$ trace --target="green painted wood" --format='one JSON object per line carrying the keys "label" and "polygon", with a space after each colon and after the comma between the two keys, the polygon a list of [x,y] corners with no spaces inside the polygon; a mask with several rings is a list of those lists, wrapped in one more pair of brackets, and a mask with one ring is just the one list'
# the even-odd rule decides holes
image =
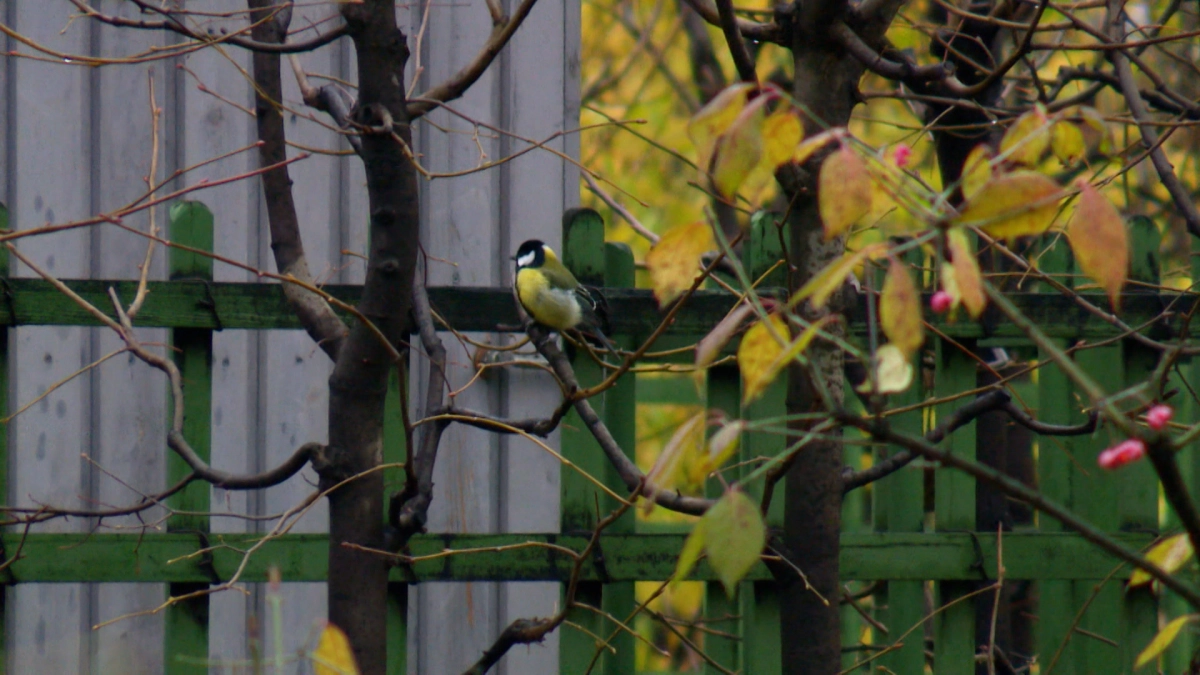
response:
{"label": "green painted wood", "polygon": [[[1159,529],[1159,482],[1148,460],[1125,466],[1122,471],[1109,473],[1109,478],[1117,484],[1118,503],[1118,526],[1121,530],[1157,533]],[[1122,593],[1118,586],[1109,591],[1121,599],[1119,616],[1114,616],[1105,623],[1120,637],[1123,672],[1131,672],[1137,656],[1153,638],[1158,631],[1158,602],[1150,588],[1141,588]],[[1123,352],[1124,381],[1116,386],[1105,386],[1107,391],[1117,391],[1122,383],[1126,386],[1145,381],[1154,371],[1158,355],[1132,343],[1121,345]]]}
{"label": "green painted wood", "polygon": [[[748,673],[781,673],[782,639],[779,600],[774,581],[754,581],[752,594],[745,583],[738,599],[741,611],[742,661]],[[783,256],[781,238],[771,217],[754,218],[751,236],[743,256],[743,263],[752,280],[761,276]],[[787,373],[782,373],[766,390],[759,399],[741,408],[742,418],[749,421],[784,417],[786,412]],[[744,462],[759,457],[777,456],[786,449],[787,441],[780,435],[757,432],[744,433],[738,459]],[[785,480],[776,484],[773,498],[766,515],[768,527],[782,528],[784,523]],[[781,267],[759,288],[761,293],[769,285],[786,285],[786,275]],[[746,493],[756,500],[761,500],[763,481],[756,481],[747,486]]]}
{"label": "green painted wood", "polygon": [[[387,654],[386,671],[388,675],[408,675],[407,648],[408,583],[391,581],[388,585],[387,612]],[[388,390],[385,402],[385,415],[383,425],[383,460],[385,464],[399,464],[405,462],[407,455],[407,445],[403,418],[404,412],[402,404],[401,387],[407,387],[407,382],[401,382],[400,372],[394,368],[388,377]],[[384,475],[385,492],[388,497],[403,489],[404,473],[403,469],[386,469]]]}
{"label": "green painted wood", "polygon": [[[595,211],[588,209],[572,209],[565,213],[563,219],[563,262],[583,284],[604,286],[607,257],[604,242],[604,223]],[[561,527],[564,534],[589,535],[598,520],[615,508],[616,503],[575,471],[561,471]],[[560,634],[559,660],[561,673],[584,673],[599,645],[591,635],[607,637],[611,629],[604,618],[591,611],[575,609],[566,618],[588,632],[567,626]],[[612,469],[595,440],[573,409],[561,423],[561,451],[564,457],[586,472],[608,484]],[[575,352],[572,364],[581,387],[589,387],[601,381],[606,373],[586,354]],[[604,586],[594,580],[580,584],[576,592],[577,599],[594,607],[604,607]],[[594,672],[610,673],[614,662],[620,657],[604,651]],[[590,400],[597,413],[607,422],[608,395],[600,395]]]}
{"label": "green painted wood", "polygon": [[[637,378],[631,374],[620,379],[614,387],[605,393],[605,423],[613,437],[627,455],[636,461],[636,410],[639,392]],[[605,256],[604,285],[609,288],[633,287],[635,281],[635,266],[633,253],[627,245],[620,243],[606,243],[603,248]],[[635,648],[633,635],[621,630],[611,642],[617,653],[607,655],[604,665],[606,675],[624,675],[635,671]],[[635,608],[635,582],[626,581],[605,585],[602,594],[602,607],[609,614],[623,619]],[[636,528],[636,514],[630,510],[606,531],[616,534],[633,534]],[[606,467],[605,484],[621,495],[624,491],[623,484],[610,465]],[[630,350],[638,347],[629,335],[614,334],[611,338],[619,348]],[[601,623],[605,636],[617,627],[608,621]]]}
{"label": "green painted wood", "polygon": [[[157,281],[149,283],[150,293],[135,325],[147,327],[186,327],[216,329],[301,329],[298,320],[288,308],[278,283],[213,283]],[[456,328],[464,331],[511,332],[520,328],[509,287],[430,287],[431,304]],[[43,279],[10,279],[12,302],[0,303],[0,324],[100,326],[97,320]],[[1015,293],[1010,296],[1014,303],[1051,337],[1076,338],[1103,338],[1117,334],[1111,325],[1091,315],[1068,299],[1056,294]],[[610,307],[613,332],[643,338],[657,327],[663,315],[649,289],[611,289],[604,291]],[[671,343],[671,335],[690,339],[705,333],[726,314],[733,300],[726,292],[698,291],[676,316],[657,349]],[[1010,322],[997,323],[962,321],[946,323],[936,316],[935,326],[950,337],[965,339],[1024,338]],[[121,297],[132,297],[136,289],[135,280],[86,280],[64,279],[63,283],[103,311],[110,312],[107,289],[114,286]],[[1126,294],[1122,300],[1122,318],[1131,325],[1141,325],[1160,315],[1163,301],[1153,294]],[[345,304],[357,304],[362,286],[327,285],[322,289]],[[848,317],[852,330],[861,333],[867,320],[861,301]],[[1096,304],[1106,306],[1107,300],[1099,295],[1083,294]],[[1162,328],[1176,330],[1179,325],[1169,322]],[[1170,321],[1179,321],[1183,313],[1175,313]]]}
{"label": "green painted wood", "polygon": [[[1049,664],[1065,640],[1077,638],[1075,634],[1067,635],[1076,614],[1072,582],[1045,580],[1038,583],[1037,620],[1034,625],[1034,640],[1040,663]],[[1072,486],[1079,446],[1084,440],[1077,437],[1043,437],[1038,438],[1037,461],[1038,487],[1049,498],[1068,506],[1072,504]],[[1074,387],[1060,369],[1051,364],[1038,369],[1039,405],[1038,418],[1051,424],[1071,424],[1079,421],[1081,414],[1075,398]],[[1064,650],[1053,671],[1057,675],[1073,675],[1077,673],[1075,651]],[[1039,531],[1046,533],[1064,532],[1064,527],[1056,520],[1038,515]],[[1039,359],[1047,362],[1048,356],[1040,351]],[[1060,341],[1058,347],[1066,346]]]}
{"label": "green painted wood", "polygon": [[[211,462],[212,331],[204,328],[173,328],[170,332],[171,353],[181,374],[184,402],[183,435],[201,460]],[[208,667],[201,665],[208,656],[209,597],[202,596],[170,606],[166,611],[164,673],[205,673]],[[203,537],[209,531],[210,485],[197,480],[168,500],[169,507],[180,512],[167,519],[168,531]],[[182,201],[170,208],[168,230],[171,241],[197,249],[211,251],[213,246],[213,214],[200,202]],[[168,271],[171,279],[211,282],[213,275],[213,260],[208,257],[173,247],[168,252]],[[192,472],[186,463],[174,453],[167,453],[167,484],[174,484]],[[209,588],[206,582],[170,583],[168,593],[174,597]]]}
{"label": "green painted wood", "polygon": [[[921,533],[924,528],[924,469],[910,465],[872,485],[874,530],[878,532],[899,533]],[[875,600],[877,619],[890,630],[888,635],[873,635],[873,644],[893,644],[905,632],[922,621],[926,614],[923,581],[888,581]],[[919,628],[905,638],[900,648],[881,657],[877,664],[897,673],[922,673],[925,667],[924,630]],[[923,412],[917,410],[888,418],[893,428],[906,434],[919,435],[923,432]],[[919,384],[915,383],[909,391],[893,397],[892,404],[898,407],[918,403],[922,397]],[[876,450],[876,458],[881,460],[899,451],[895,446]],[[863,655],[857,654],[856,659],[861,660]]]}
{"label": "green painted wood", "polygon": [[[12,583],[63,582],[198,582],[230,579],[242,561],[241,551],[260,540],[252,535],[212,535],[209,542],[216,547],[211,557],[193,556],[201,547],[193,534],[31,534],[22,542],[20,533],[3,533],[5,550],[14,551],[21,545],[22,557],[11,565]],[[446,534],[417,535],[411,542],[411,555],[438,557],[394,568],[391,578],[396,581],[563,581],[570,577],[571,557],[545,548],[550,543],[576,551],[582,550],[588,540],[584,534]],[[866,580],[978,580],[976,548],[971,535],[960,531],[931,533],[864,533],[843,535],[840,562],[847,578]],[[1075,534],[1009,533],[1004,538],[1006,570],[1010,579],[1103,579],[1118,562]],[[650,535],[634,534],[603,536],[604,563],[608,581],[663,580],[670,578],[685,534]],[[326,534],[298,534],[279,537],[263,543],[248,561],[243,580],[264,582],[269,565],[277,564],[288,583],[324,580]],[[976,536],[983,555],[983,573],[995,577],[996,535],[981,533]],[[1141,548],[1154,539],[1147,533],[1113,533],[1115,539],[1130,547]],[[717,578],[703,561],[689,579],[711,581]],[[583,579],[593,581],[603,579],[591,560],[582,567]],[[769,572],[760,565],[752,569],[748,581],[770,580]],[[488,549],[442,556],[444,550]],[[521,547],[497,552],[492,548],[516,545]],[[1115,578],[1129,578],[1129,569],[1124,569]]]}
{"label": "green painted wood", "polygon": [[[968,599],[938,613],[934,623],[934,673],[947,675],[972,672],[975,652],[975,604]],[[935,525],[938,532],[971,531],[975,529],[975,485],[972,477],[942,466],[935,471]],[[969,342],[962,342],[960,347],[939,340],[937,347],[937,369],[935,377],[935,393],[939,398],[975,388],[977,379],[975,362],[963,349],[970,350],[975,346]],[[943,442],[943,446],[963,458],[974,459],[976,446],[975,425],[963,426]],[[939,608],[975,588],[973,583],[943,581],[937,585],[937,601]],[[936,406],[935,413],[939,419],[950,414],[961,405],[960,400]],[[1006,564],[1013,558],[1006,547]],[[976,571],[975,579],[981,578]]]}
{"label": "green painted wood", "polygon": [[[708,620],[715,621],[732,617],[743,617],[736,620],[727,620],[714,623],[713,627],[731,634],[733,637],[704,635],[704,649],[709,656],[727,670],[736,672],[743,668],[743,660],[741,650],[746,620],[743,606],[752,606],[754,587],[752,582],[741,582],[738,592],[738,597],[731,599],[720,582],[706,583],[703,616]],[[740,373],[736,366],[725,365],[711,368],[707,376],[707,403],[710,410],[722,410],[732,419],[736,419],[740,412],[740,400],[741,396]],[[719,497],[724,491],[724,486],[714,478],[706,485],[706,495],[713,498]],[[707,662],[704,667],[705,675],[714,675],[722,671]],[[726,472],[729,478],[741,477],[742,470]],[[680,382],[676,379],[677,388],[684,389]]]}

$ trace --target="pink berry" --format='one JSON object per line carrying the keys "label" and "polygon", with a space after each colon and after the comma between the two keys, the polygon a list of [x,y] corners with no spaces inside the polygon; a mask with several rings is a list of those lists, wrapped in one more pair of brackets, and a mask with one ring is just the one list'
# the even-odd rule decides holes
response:
{"label": "pink berry", "polygon": [[1146,414],[1146,420],[1149,427],[1155,430],[1163,430],[1173,415],[1174,411],[1171,406],[1163,404],[1159,404],[1151,407]]}
{"label": "pink berry", "polygon": [[912,152],[912,148],[905,144],[898,144],[894,150],[894,161],[899,168],[904,168],[908,165]]}
{"label": "pink berry", "polygon": [[939,290],[932,295],[930,299],[930,307],[933,312],[937,314],[942,314],[950,310],[953,305],[953,299],[949,293],[943,290]]}
{"label": "pink berry", "polygon": [[1098,458],[1098,463],[1101,468],[1113,470],[1142,458],[1146,450],[1144,442],[1138,439],[1129,439],[1103,451]]}

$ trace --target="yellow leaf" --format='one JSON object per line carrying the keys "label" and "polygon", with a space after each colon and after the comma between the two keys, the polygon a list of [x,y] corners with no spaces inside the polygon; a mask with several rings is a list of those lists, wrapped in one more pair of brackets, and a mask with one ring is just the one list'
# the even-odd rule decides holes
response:
{"label": "yellow leaf", "polygon": [[[884,344],[876,351],[874,377],[875,383],[878,388],[878,393],[884,394],[904,392],[912,384],[914,371],[908,356],[898,347],[892,344]],[[868,380],[858,387],[860,391],[868,394],[871,390],[871,381]]]}
{"label": "yellow leaf", "polygon": [[735,420],[724,425],[709,439],[707,452],[702,457],[693,467],[690,479],[693,483],[698,483],[706,479],[710,474],[718,469],[736,453],[740,444],[741,435],[747,424],[741,420]]}
{"label": "yellow leaf", "polygon": [[[1189,537],[1185,532],[1163,540],[1155,544],[1145,555],[1146,560],[1157,565],[1167,572],[1172,573],[1179,569],[1193,556],[1194,552]],[[1133,571],[1127,583],[1127,588],[1133,588],[1150,583],[1153,578],[1146,572],[1139,568]]]}
{"label": "yellow leaf", "polygon": [[692,459],[704,448],[707,411],[701,411],[680,425],[660,453],[654,465],[646,475],[644,493],[646,497],[645,508],[648,511],[653,508],[655,494],[660,491],[672,491],[681,485],[680,478],[685,477],[684,466],[690,455]]}
{"label": "yellow leaf", "polygon": [[960,229],[952,229],[947,232],[947,246],[951,261],[960,301],[966,306],[968,312],[973,319],[977,319],[986,307],[987,299],[983,289],[981,272],[973,248],[966,232]]}
{"label": "yellow leaf", "polygon": [[826,158],[820,169],[818,189],[819,209],[826,240],[830,240],[843,234],[871,209],[871,181],[864,163],[846,143],[840,149]]}
{"label": "yellow leaf", "polygon": [[702,385],[706,372],[707,367],[712,364],[725,346],[747,318],[755,309],[747,302],[743,301],[697,343],[695,351],[695,366],[694,377],[698,388]]}
{"label": "yellow leaf", "polygon": [[791,160],[803,136],[803,129],[798,114],[791,108],[781,108],[767,117],[763,122],[761,132],[763,144],[762,162],[768,170],[773,170],[781,164]]}
{"label": "yellow leaf", "polygon": [[[812,342],[823,327],[835,319],[835,316],[825,316],[814,322],[807,327],[789,344],[787,348],[781,351],[758,378],[763,383],[762,388],[774,381],[780,371],[801,354]],[[754,394],[755,398],[760,395],[762,391],[755,389]],[[748,390],[746,396],[751,395]]]}
{"label": "yellow leaf", "polygon": [[1009,128],[1001,140],[1000,151],[1010,163],[1036,167],[1050,144],[1050,126],[1045,109],[1041,104],[1037,104],[1033,109],[1019,117]]}
{"label": "yellow leaf", "polygon": [[1054,155],[1065,165],[1072,165],[1081,160],[1085,156],[1086,150],[1083,134],[1078,126],[1065,120],[1058,120],[1051,128],[1051,145]]}
{"label": "yellow leaf", "polygon": [[704,530],[705,520],[702,518],[697,521],[682,547],[675,571],[670,581],[670,587],[674,588],[689,575],[698,560],[705,546],[705,534]]}
{"label": "yellow leaf", "polygon": [[989,146],[981,143],[970,151],[964,163],[961,180],[961,190],[965,200],[969,200],[992,178],[992,169],[991,162],[993,154]]}
{"label": "yellow leaf", "polygon": [[779,340],[788,340],[789,332],[784,318],[777,314],[772,314],[768,319],[770,327],[762,321],[755,323],[743,336],[737,352],[738,365],[743,379],[743,404],[749,403],[759,397],[771,382],[778,370],[772,371],[772,367],[784,349],[784,344]]}
{"label": "yellow leaf", "polygon": [[919,293],[906,266],[897,259],[892,259],[881,291],[879,304],[881,329],[891,342],[909,356],[915,353],[924,344],[924,334]]}
{"label": "yellow leaf", "polygon": [[1102,155],[1111,155],[1115,149],[1109,127],[1102,114],[1094,108],[1086,106],[1080,106],[1077,110],[1082,122],[1081,131],[1089,148],[1093,148]]}
{"label": "yellow leaf", "polygon": [[762,129],[767,97],[761,96],[747,105],[717,142],[711,175],[713,186],[719,195],[730,199],[753,170],[758,166],[763,155],[763,144]]}
{"label": "yellow leaf", "polygon": [[994,177],[973,196],[956,222],[960,224],[980,227],[991,236],[1006,239],[1042,233],[1050,227],[1058,211],[1058,203],[1064,193],[1054,181],[1042,174],[1030,171],[1017,171]]}
{"label": "yellow leaf", "polygon": [[738,83],[726,88],[715,97],[691,118],[688,124],[688,134],[695,145],[699,159],[698,164],[702,171],[707,171],[717,140],[733,123],[745,107],[748,95],[756,86],[750,83]]}
{"label": "yellow leaf", "polygon": [[1155,659],[1170,646],[1184,626],[1195,619],[1197,615],[1186,615],[1173,620],[1163,627],[1142,652],[1138,656],[1135,663],[1135,669],[1143,667]]}
{"label": "yellow leaf", "polygon": [[812,155],[843,133],[844,129],[838,128],[825,131],[803,140],[796,148],[790,160],[797,164],[802,164],[808,160]]}
{"label": "yellow leaf", "polygon": [[318,645],[311,655],[314,666],[314,675],[358,675],[360,671],[357,666],[350,643],[345,633],[340,628],[328,622],[320,635]]}
{"label": "yellow leaf", "polygon": [[1067,234],[1071,248],[1082,271],[1104,288],[1115,311],[1119,310],[1120,294],[1127,277],[1129,265],[1129,247],[1126,227],[1120,214],[1112,204],[1084,179],[1080,179],[1077,184],[1080,190],[1078,203],[1068,225]]}
{"label": "yellow leaf", "polygon": [[646,255],[646,263],[650,274],[652,288],[661,307],[667,305],[690,287],[701,272],[700,257],[715,247],[711,227],[706,222],[696,222],[687,225],[677,226],[666,232]]}
{"label": "yellow leaf", "polygon": [[814,276],[790,298],[787,306],[790,309],[811,296],[814,308],[819,309],[824,307],[832,293],[841,288],[847,277],[856,267],[870,256],[887,249],[883,242],[875,242],[855,252],[848,252],[836,261],[825,267],[821,272]]}

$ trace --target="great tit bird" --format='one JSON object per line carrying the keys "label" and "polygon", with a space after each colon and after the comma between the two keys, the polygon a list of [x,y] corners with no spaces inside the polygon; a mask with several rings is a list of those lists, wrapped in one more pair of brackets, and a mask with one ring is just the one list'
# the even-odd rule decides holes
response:
{"label": "great tit bird", "polygon": [[596,338],[609,350],[616,353],[617,348],[604,334],[601,328],[604,310],[604,299],[597,290],[580,284],[574,276],[560,261],[554,251],[540,240],[532,239],[521,244],[515,257],[516,269],[514,280],[515,295],[526,312],[538,323],[557,331],[576,330],[585,336]]}

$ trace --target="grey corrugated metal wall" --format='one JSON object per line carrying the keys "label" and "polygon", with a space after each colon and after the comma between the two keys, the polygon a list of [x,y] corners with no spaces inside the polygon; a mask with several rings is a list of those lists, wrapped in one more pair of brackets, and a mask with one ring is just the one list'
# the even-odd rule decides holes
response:
{"label": "grey corrugated metal wall", "polygon": [[[226,100],[252,110],[248,54],[233,47],[195,52],[179,60],[97,68],[5,56],[0,71],[0,196],[9,206],[16,229],[77,219],[122,205],[144,192],[151,145],[148,79],[153,76],[163,127],[159,181],[181,169],[254,142],[254,118]],[[122,355],[63,386],[11,424],[11,503],[86,506],[130,503],[143,491],[162,489],[165,470],[165,382],[160,374]],[[536,151],[490,171],[423,183],[423,240],[429,254],[456,264],[430,263],[431,284],[494,285],[510,282],[509,254],[526,237],[558,242],[560,213],[579,199],[577,170],[551,153]],[[214,335],[213,464],[226,471],[250,471],[275,465],[303,441],[325,439],[327,359],[301,331],[223,331]],[[161,615],[130,619],[93,632],[95,623],[159,604],[166,595],[162,585],[23,585],[9,591],[7,643],[10,673],[157,673],[163,658]],[[550,531],[558,528],[558,464],[527,442],[455,427],[445,438],[438,462],[431,530],[457,532]],[[572,1],[542,0],[489,72],[453,108],[475,119],[538,140],[578,125],[579,6]],[[559,598],[556,584],[423,584],[411,595],[410,671],[435,674],[462,670],[514,617],[551,614]],[[356,283],[363,277],[361,260],[341,252],[365,250],[366,196],[358,158],[317,156],[291,167],[310,267],[322,281]],[[0,17],[8,27],[48,48],[71,54],[126,55],[176,40],[169,34],[108,27],[68,16],[75,10],[66,0],[0,0]],[[100,329],[31,327],[15,329],[11,398],[16,406],[32,399],[53,383],[120,346],[117,337]],[[397,5],[412,45],[428,9],[417,92],[457,71],[485,42],[492,28],[484,1]],[[145,249],[141,239],[113,227],[99,226],[20,241],[20,250],[61,277],[134,278]],[[195,193],[216,215],[216,253],[273,271],[259,183],[247,180]],[[469,132],[446,134],[422,123],[417,130],[417,147],[431,171],[460,170],[497,158],[524,147],[524,142],[483,130],[475,137],[468,124],[439,110],[429,116],[437,125]],[[541,374],[523,373],[482,381],[459,399],[462,405],[517,417],[550,411],[556,390]],[[264,615],[260,591],[228,593],[212,598],[211,651],[215,659],[244,659],[247,615]],[[315,477],[310,472],[256,495],[213,491],[214,511],[238,514],[276,514],[308,494]],[[291,649],[306,641],[325,610],[322,584],[285,586],[286,632]],[[285,77],[289,140],[301,146],[344,150],[346,143],[308,117],[293,81]],[[353,47],[344,40],[300,58],[306,70],[353,80]],[[500,670],[507,674],[555,672],[558,644],[553,638],[545,646],[515,650]],[[178,184],[227,177],[256,167],[257,155],[248,151],[191,171]],[[292,21],[293,30],[336,14],[334,3],[300,4]],[[212,13],[245,9],[242,0],[188,1],[188,8]],[[214,518],[215,531],[243,531],[261,526],[243,518]],[[254,274],[217,263],[218,281],[254,281]],[[42,531],[87,531],[97,523],[53,520]],[[322,505],[295,531],[323,531],[328,517]],[[138,17],[130,3],[106,0],[93,3],[104,11]],[[470,366],[469,354],[444,334],[453,361]],[[570,134],[549,145],[577,157],[577,139]],[[33,50],[1,35],[0,52]],[[144,231],[150,225],[146,211],[124,221]],[[165,254],[156,253],[152,278],[163,278]],[[142,330],[144,341],[164,341],[165,331]],[[460,387],[470,375],[460,364],[452,377]],[[425,360],[414,355],[412,373],[423,375]],[[131,520],[104,522],[105,527],[136,527]],[[16,264],[13,274],[29,276],[32,271]]]}

